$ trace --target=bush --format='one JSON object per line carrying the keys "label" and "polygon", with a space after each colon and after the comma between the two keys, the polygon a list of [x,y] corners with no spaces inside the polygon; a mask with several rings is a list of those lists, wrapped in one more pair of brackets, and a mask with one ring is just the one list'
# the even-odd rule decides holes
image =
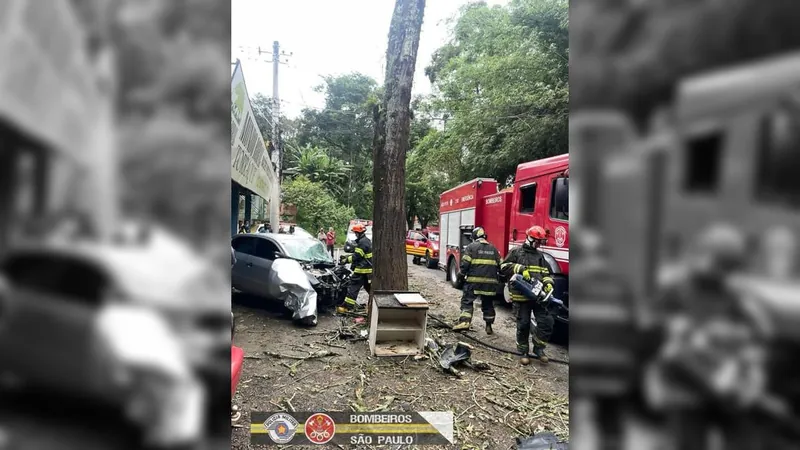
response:
{"label": "bush", "polygon": [[282,202],[286,204],[292,204],[297,206],[297,214],[296,218],[297,224],[315,235],[319,228],[323,228],[327,231],[329,227],[333,226],[337,234],[337,244],[344,242],[349,221],[356,216],[353,208],[344,206],[337,202],[325,188],[323,184],[313,182],[304,176],[299,176],[291,180],[284,182],[282,186]]}

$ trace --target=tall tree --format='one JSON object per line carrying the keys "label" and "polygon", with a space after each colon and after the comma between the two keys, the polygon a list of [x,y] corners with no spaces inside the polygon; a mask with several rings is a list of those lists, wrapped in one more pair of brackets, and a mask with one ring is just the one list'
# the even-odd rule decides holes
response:
{"label": "tall tree", "polygon": [[426,73],[435,87],[436,96],[432,108],[443,132],[438,139],[436,159],[449,161],[450,174],[459,181],[480,177],[492,177],[504,182],[511,180],[519,163],[568,152],[567,131],[569,103],[569,38],[568,27],[569,5],[567,0],[511,0],[508,5],[491,7],[481,2],[471,3],[461,9],[454,23],[450,40],[435,52]]}
{"label": "tall tree", "polygon": [[409,140],[411,115],[410,111],[411,91],[426,0],[397,0],[390,27],[386,63],[385,91],[382,105],[376,112],[376,131],[374,137],[374,211],[373,216],[375,223],[373,231],[374,243],[374,278],[373,285],[375,289],[404,290],[408,288],[407,261],[404,248],[397,242],[402,242],[405,232],[404,221],[397,219],[405,217],[405,161]]}
{"label": "tall tree", "polygon": [[351,169],[348,179],[343,183],[341,193],[335,193],[336,199],[342,203],[353,206],[358,216],[362,218],[371,218],[372,210],[372,192],[370,186],[372,174],[372,142],[373,132],[372,107],[379,102],[379,90],[377,82],[368,76],[357,73],[323,77],[323,83],[314,89],[325,95],[325,106],[320,109],[305,109],[298,120],[296,142],[297,148],[309,145],[324,149],[329,156],[343,160]]}

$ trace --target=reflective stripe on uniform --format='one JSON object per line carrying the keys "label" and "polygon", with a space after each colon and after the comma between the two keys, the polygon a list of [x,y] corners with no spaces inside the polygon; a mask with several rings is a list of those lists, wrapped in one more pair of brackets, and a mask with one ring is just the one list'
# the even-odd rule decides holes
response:
{"label": "reflective stripe on uniform", "polygon": [[528,266],[527,269],[529,272],[540,273],[549,273],[549,269],[544,267],[538,266]]}
{"label": "reflective stripe on uniform", "polygon": [[367,253],[363,256],[367,259],[372,259],[373,255],[372,253]]}
{"label": "reflective stripe on uniform", "polygon": [[371,268],[355,268],[353,271],[354,273],[359,274],[371,274],[373,273],[373,269]]}
{"label": "reflective stripe on uniform", "polygon": [[472,260],[472,257],[469,255],[463,255],[462,258],[462,260],[469,262],[473,261]]}
{"label": "reflective stripe on uniform", "polygon": [[543,277],[542,280],[543,283],[554,283],[554,282],[553,278],[549,277]]}
{"label": "reflective stripe on uniform", "polygon": [[495,266],[497,265],[497,261],[492,259],[475,259],[471,261],[471,264],[478,265],[491,265]]}
{"label": "reflective stripe on uniform", "polygon": [[529,299],[528,298],[521,294],[511,293],[511,297],[512,301],[526,301]]}
{"label": "reflective stripe on uniform", "polygon": [[471,318],[473,314],[471,313],[473,312],[466,311],[462,311],[459,317],[462,318]]}
{"label": "reflective stripe on uniform", "polygon": [[356,247],[355,252],[359,254],[360,256],[365,257],[365,253],[363,249],[359,248],[357,248]]}
{"label": "reflective stripe on uniform", "polygon": [[497,292],[491,291],[485,291],[473,290],[474,294],[477,295],[492,296],[497,295]]}
{"label": "reflective stripe on uniform", "polygon": [[475,277],[469,276],[465,278],[468,283],[494,284],[496,284],[499,282],[497,280],[493,278],[481,277]]}

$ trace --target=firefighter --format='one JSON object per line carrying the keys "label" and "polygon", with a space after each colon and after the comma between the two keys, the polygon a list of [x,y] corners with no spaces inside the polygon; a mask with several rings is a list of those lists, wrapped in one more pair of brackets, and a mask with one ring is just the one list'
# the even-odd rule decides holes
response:
{"label": "firefighter", "polygon": [[[588,438],[597,443],[596,449],[602,450],[623,448],[622,440],[624,433],[624,414],[638,413],[639,405],[637,394],[638,369],[636,362],[641,352],[634,298],[624,279],[610,266],[601,235],[594,230],[583,228],[571,236],[571,251],[572,256],[570,298],[573,304],[580,305],[581,315],[573,320],[570,336],[570,345],[577,355],[609,355],[603,358],[577,357],[571,359],[570,372],[571,404],[582,420],[576,420],[575,439]],[[576,448],[584,448],[576,443]]]}
{"label": "firefighter", "polygon": [[[537,326],[533,338],[533,356],[537,358],[543,363],[550,362],[545,353],[545,348],[552,333],[555,319],[553,313],[548,306],[550,304],[531,300],[509,285],[517,324],[516,338],[517,342],[517,349],[521,354],[520,363],[526,365],[530,363],[529,343],[531,336],[531,315],[535,314]],[[526,239],[523,245],[512,250],[501,264],[501,271],[508,278],[515,274],[521,274],[526,281],[536,278],[542,282],[546,293],[550,293],[554,287],[554,281],[551,276],[548,264],[539,248],[546,240],[546,234],[543,228],[539,226],[532,226],[526,232]]]}
{"label": "firefighter", "polygon": [[[712,428],[721,428],[726,437],[727,448],[754,448],[747,437],[748,424],[741,416],[719,408],[714,396],[720,394],[710,392],[707,386],[715,386],[711,379],[738,357],[737,350],[729,354],[727,350],[734,349],[745,350],[745,346],[737,340],[725,344],[725,338],[706,337],[711,330],[719,330],[721,325],[725,325],[725,330],[743,332],[753,331],[752,316],[747,310],[746,303],[740,301],[740,294],[732,290],[727,282],[732,274],[743,268],[749,257],[746,247],[744,234],[735,228],[725,225],[714,225],[700,235],[685,265],[687,270],[683,278],[667,288],[661,297],[658,312],[660,317],[666,322],[665,341],[654,364],[649,367],[646,380],[648,399],[655,408],[666,413],[679,448],[704,448],[704,438]],[[690,383],[676,373],[691,372],[696,381]],[[745,383],[757,387],[757,383],[742,379]],[[751,389],[742,387],[738,393],[746,393]],[[749,341],[757,347],[758,337]],[[714,348],[721,345],[719,352]]]}
{"label": "firefighter", "polygon": [[480,296],[482,313],[485,324],[485,330],[488,335],[493,335],[492,325],[495,319],[494,298],[497,294],[499,282],[499,268],[501,259],[498,250],[486,240],[487,236],[483,227],[475,227],[471,233],[472,242],[467,246],[461,259],[459,278],[465,281],[461,303],[461,314],[453,330],[468,330],[471,324],[475,300]]}
{"label": "firefighter", "polygon": [[369,238],[366,237],[366,227],[362,224],[356,224],[351,228],[356,237],[354,250],[352,254],[342,256],[341,261],[351,264],[351,269],[354,273],[350,280],[346,296],[343,305],[337,307],[337,312],[344,312],[356,310],[357,305],[356,301],[358,294],[362,287],[368,292],[371,278],[373,272],[372,259],[372,244]]}

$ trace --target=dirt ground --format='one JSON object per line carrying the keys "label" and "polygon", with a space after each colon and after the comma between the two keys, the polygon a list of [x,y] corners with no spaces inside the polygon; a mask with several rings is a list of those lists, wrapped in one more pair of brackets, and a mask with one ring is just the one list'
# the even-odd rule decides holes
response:
{"label": "dirt ground", "polygon": [[[445,373],[429,360],[370,357],[366,340],[353,341],[336,339],[341,325],[351,330],[355,318],[321,314],[318,327],[307,329],[294,326],[280,305],[266,305],[264,300],[236,295],[233,302],[237,329],[234,343],[244,349],[246,357],[243,372],[234,402],[243,413],[238,427],[232,430],[231,449],[250,449],[249,411],[306,410],[349,411],[358,409],[368,411],[450,411],[454,412],[457,447],[464,449],[512,449],[516,438],[546,430],[568,439],[569,408],[568,399],[568,364],[552,363],[544,365],[535,360],[528,366],[521,366],[514,356],[486,348],[429,320],[428,335],[446,343],[465,342],[473,345],[472,360],[489,363],[490,371],[476,371],[462,367],[463,376],[459,378]],[[445,282],[445,273],[409,263],[409,290],[419,291],[431,304],[430,313],[454,322],[459,312],[460,293]],[[494,336],[486,336],[480,316],[480,306],[476,305],[476,314],[470,335],[498,347],[513,349],[515,328],[510,308],[498,305]],[[338,355],[304,360],[272,356],[264,352],[302,357],[321,351],[330,351]],[[547,353],[551,358],[568,361],[567,351],[562,347],[551,343]],[[362,291],[360,301],[366,301],[366,294]]]}

